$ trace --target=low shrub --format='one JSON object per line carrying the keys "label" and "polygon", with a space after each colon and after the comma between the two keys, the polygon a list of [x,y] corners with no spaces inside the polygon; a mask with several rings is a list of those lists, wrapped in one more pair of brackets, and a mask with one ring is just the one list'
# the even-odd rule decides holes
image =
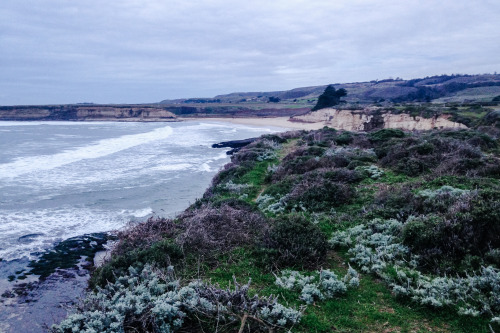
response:
{"label": "low shrub", "polygon": [[176,238],[176,243],[182,248],[184,252],[199,255],[204,255],[207,261],[213,256],[219,255],[237,247],[252,245],[259,239],[261,234],[265,232],[268,227],[268,223],[266,219],[262,214],[255,212],[253,208],[247,207],[242,203],[232,206],[227,203],[221,203],[219,207],[215,207],[209,204],[205,205],[200,208],[191,211],[187,211],[179,216],[183,231]]}
{"label": "low shrub", "polygon": [[284,306],[277,302],[277,297],[270,297],[249,296],[249,284],[241,285],[234,281],[234,289],[223,289],[216,285],[207,284],[197,281],[181,287],[180,281],[175,279],[171,265],[166,271],[156,269],[147,264],[143,269],[129,268],[128,272],[96,292],[88,295],[75,313],[71,314],[58,325],[54,325],[50,331],[54,333],[95,332],[120,333],[125,332],[146,332],[207,331],[230,332],[248,327],[252,332],[271,331],[288,329],[300,321],[301,312]]}
{"label": "low shrub", "polygon": [[165,268],[173,264],[182,266],[184,255],[180,247],[171,239],[165,239],[154,243],[150,247],[144,248],[138,248],[131,250],[119,255],[112,255],[111,259],[94,271],[89,282],[90,287],[93,289],[100,287],[105,287],[109,282],[114,283],[117,278],[126,274],[130,266],[135,266],[140,270],[147,264],[153,264],[161,268]]}
{"label": "low shrub", "polygon": [[405,219],[411,215],[417,214],[417,207],[415,207],[415,198],[411,187],[407,186],[391,186],[380,190],[375,194],[374,207],[373,206],[370,213],[375,217]]}
{"label": "low shrub", "polygon": [[490,112],[482,118],[481,123],[484,126],[494,126],[498,128],[500,128],[500,111],[496,110]]}
{"label": "low shrub", "polygon": [[352,143],[354,139],[351,133],[349,132],[343,132],[343,133],[336,137],[335,139],[335,143],[342,146],[351,144]]}
{"label": "low shrub", "polygon": [[286,270],[282,271],[280,277],[276,276],[275,284],[287,290],[293,290],[301,293],[300,299],[308,304],[312,304],[318,301],[329,299],[345,294],[349,288],[359,287],[359,275],[350,265],[347,273],[341,280],[333,271],[327,270],[316,271],[313,275],[303,275],[296,271]]}
{"label": "low shrub", "polygon": [[347,203],[351,202],[354,197],[354,193],[349,185],[344,183],[331,181],[322,177],[316,173],[311,173],[304,176],[300,183],[294,186],[291,192],[289,193],[288,208],[292,209],[295,207],[302,207],[307,210],[312,212],[325,211],[330,211],[332,207],[337,207]]}
{"label": "low shrub", "polygon": [[324,146],[330,146],[333,141],[334,141],[338,134],[338,131],[332,128],[328,127],[325,127],[319,130],[313,131],[312,131],[302,137],[304,141],[308,144],[314,144]]}
{"label": "low shrub", "polygon": [[473,130],[459,129],[461,130],[445,130],[436,132],[430,135],[436,137],[451,138],[472,144],[474,146],[480,147],[483,149],[494,148],[498,147],[496,141],[487,134]]}
{"label": "low shrub", "polygon": [[310,156],[319,157],[323,156],[324,152],[325,152],[325,148],[316,146],[311,146],[304,150],[304,155],[302,156]]}
{"label": "low shrub", "polygon": [[369,133],[368,137],[371,142],[376,143],[387,141],[393,138],[401,138],[405,137],[405,133],[401,130],[397,129],[382,129],[377,131]]}
{"label": "low shrub", "polygon": [[429,166],[424,163],[425,162],[418,158],[402,158],[398,163],[396,167],[397,171],[411,177],[416,177],[429,170]]}
{"label": "low shrub", "polygon": [[377,165],[370,165],[368,166],[357,166],[355,170],[365,175],[365,177],[373,179],[377,179],[384,175],[384,171],[376,166]]}
{"label": "low shrub", "polygon": [[336,168],[334,169],[321,169],[316,171],[321,174],[320,175],[326,179],[334,182],[349,183],[353,184],[363,180],[363,174],[356,170],[352,170],[344,168]]}
{"label": "low shrub", "polygon": [[271,134],[263,135],[262,134],[261,139],[266,140],[271,142],[275,142],[277,144],[281,144],[286,143],[290,135],[293,135],[293,132],[286,132],[286,136],[285,137],[282,133],[276,134]]}
{"label": "low shrub", "polygon": [[[412,252],[419,254],[422,258],[420,262],[421,267],[429,266],[438,267],[441,263],[435,260],[440,258],[443,254],[437,242],[442,241],[441,237],[437,232],[439,225],[443,223],[443,217],[436,215],[417,216],[411,216],[406,222],[402,230],[402,242],[411,248]],[[443,261],[448,263],[448,259]]]}
{"label": "low shrub", "polygon": [[[403,230],[403,243],[410,247],[413,252],[421,257],[421,268],[430,271],[438,273],[452,273],[466,270],[479,269],[482,264],[496,264],[485,256],[490,251],[500,248],[500,195],[498,191],[460,192],[455,189],[456,195],[450,195],[453,191],[434,195],[422,202],[422,209],[426,211],[435,211],[435,213],[409,218]],[[445,211],[438,211],[447,207]]]}
{"label": "low shrub", "polygon": [[461,196],[471,193],[467,190],[463,190],[446,185],[445,185],[435,190],[428,189],[417,192],[413,203],[419,213],[445,213]]}
{"label": "low shrub", "polygon": [[217,186],[221,184],[230,180],[233,181],[241,177],[252,169],[256,162],[251,162],[249,163],[245,163],[241,165],[232,163],[229,163],[224,166],[222,170],[217,173],[212,180],[211,186],[208,188],[203,197],[211,197],[217,193]]}
{"label": "low shrub", "polygon": [[130,251],[138,249],[143,249],[151,247],[155,243],[165,238],[174,238],[178,233],[180,231],[179,226],[174,220],[157,217],[150,217],[146,222],[140,223],[124,230],[119,232],[117,236],[119,240],[113,249],[113,255],[123,255]]}
{"label": "low shrub", "polygon": [[264,240],[263,248],[260,253],[264,256],[264,261],[267,265],[279,268],[289,267],[304,268],[314,268],[324,261],[328,246],[326,237],[317,226],[301,215],[293,214],[279,217],[273,221],[272,226],[267,236]]}
{"label": "low shrub", "polygon": [[422,155],[428,155],[433,154],[436,148],[433,143],[427,142],[422,142],[424,143],[419,143],[410,148],[410,150],[414,150],[417,154]]}
{"label": "low shrub", "polygon": [[283,195],[284,195],[290,192],[294,185],[296,183],[299,181],[300,177],[296,175],[285,176],[282,180],[275,182],[271,184],[264,190],[263,194],[267,194],[272,196]]}

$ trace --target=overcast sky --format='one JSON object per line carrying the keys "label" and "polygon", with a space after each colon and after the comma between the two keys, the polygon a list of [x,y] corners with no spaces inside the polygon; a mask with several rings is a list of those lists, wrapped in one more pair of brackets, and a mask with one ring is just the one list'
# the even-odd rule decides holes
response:
{"label": "overcast sky", "polygon": [[407,79],[440,74],[464,73],[471,74],[500,72],[500,1],[496,0],[390,0],[365,1],[359,0],[250,0],[246,1],[232,0],[181,1],[167,0],[0,0],[0,105],[95,102],[100,103],[131,103],[156,102],[166,99],[188,97],[206,97],[238,91],[262,91],[283,90],[305,86],[401,77]]}

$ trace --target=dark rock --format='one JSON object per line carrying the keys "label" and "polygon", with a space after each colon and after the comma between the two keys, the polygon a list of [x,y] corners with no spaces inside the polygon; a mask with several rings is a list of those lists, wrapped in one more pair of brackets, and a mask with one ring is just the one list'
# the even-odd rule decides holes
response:
{"label": "dark rock", "polygon": [[250,139],[236,140],[228,141],[217,143],[212,145],[212,148],[234,148],[227,152],[227,155],[231,155],[238,151],[243,147],[248,145],[258,139],[259,138],[248,138]]}
{"label": "dark rock", "polygon": [[89,262],[92,262],[95,253],[104,249],[103,245],[113,236],[105,233],[96,233],[70,238],[59,243],[52,249],[45,251],[38,260],[31,261],[29,265],[32,274],[39,275],[42,279],[47,277],[58,269],[62,269],[75,268],[79,262],[82,256],[87,257]]}

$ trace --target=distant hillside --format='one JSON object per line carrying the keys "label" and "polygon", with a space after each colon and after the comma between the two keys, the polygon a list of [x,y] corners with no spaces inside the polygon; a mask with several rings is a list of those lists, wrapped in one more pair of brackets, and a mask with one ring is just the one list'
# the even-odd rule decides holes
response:
{"label": "distant hillside", "polygon": [[[206,98],[195,97],[186,99],[165,100],[159,103],[128,105],[113,104],[109,105],[100,105],[88,103],[68,105],[16,106],[0,106],[0,120],[76,120],[141,121],[175,121],[179,117],[295,117],[308,114],[327,85],[320,85],[283,91],[261,92],[238,92]],[[454,117],[453,121],[462,123],[469,126],[491,111],[497,111],[500,100],[500,74],[481,74],[479,75],[443,75],[409,80],[397,79],[374,80],[369,82],[339,83],[333,84],[336,89],[344,88],[348,95],[341,99],[346,103],[339,108],[354,110],[364,110],[374,104],[388,110],[392,113],[408,113],[412,116],[422,116],[426,118],[448,113]],[[427,102],[434,103],[423,108],[420,104]],[[412,110],[409,104],[414,104]]]}
{"label": "distant hillside", "polygon": [[[468,102],[478,99],[482,101],[490,101],[500,94],[500,74],[463,75],[458,74],[454,75],[442,75],[409,80],[397,79],[374,80],[368,82],[338,83],[333,84],[336,89],[342,88],[346,89],[348,94],[345,100],[352,103],[371,103],[384,101],[393,102],[423,102],[437,100],[445,102],[449,101]],[[315,99],[322,93],[327,85],[297,88],[291,90],[266,92],[238,92],[222,95],[218,95],[213,98],[197,98],[170,100],[165,100],[159,103],[166,104],[231,103],[244,104],[267,103],[270,97],[279,98],[281,103],[313,104]]]}

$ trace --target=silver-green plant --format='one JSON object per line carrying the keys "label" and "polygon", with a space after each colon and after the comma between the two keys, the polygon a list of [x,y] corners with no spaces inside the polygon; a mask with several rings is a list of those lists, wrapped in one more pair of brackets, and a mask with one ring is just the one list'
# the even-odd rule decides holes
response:
{"label": "silver-green plant", "polygon": [[278,303],[276,297],[248,296],[249,284],[239,285],[235,280],[233,289],[222,289],[218,286],[195,281],[181,288],[179,281],[173,277],[173,267],[164,272],[147,265],[140,271],[131,267],[128,275],[119,277],[115,283],[108,283],[105,288],[98,289],[96,293],[89,294],[76,312],[70,315],[59,324],[52,327],[51,331],[61,333],[101,333],[123,333],[126,327],[137,327],[138,330],[152,332],[176,332],[190,319],[203,318],[204,322],[237,326],[242,327],[250,323],[254,326],[272,331],[289,328],[300,321],[301,312]]}
{"label": "silver-green plant", "polygon": [[287,205],[288,195],[276,198],[273,196],[266,194],[260,194],[255,201],[258,206],[260,210],[265,211],[272,212],[270,213],[278,214],[284,211]]}
{"label": "silver-green plant", "polygon": [[360,266],[362,271],[366,273],[374,273],[386,281],[396,295],[405,296],[420,304],[433,307],[454,306],[458,308],[458,314],[471,316],[486,315],[492,317],[492,322],[497,322],[500,314],[500,271],[492,266],[484,267],[478,272],[474,272],[463,277],[435,276],[424,274],[417,270],[419,257],[410,252],[409,248],[400,243],[400,239],[403,223],[393,219],[389,220],[376,219],[365,225],[359,225],[343,231],[335,232],[330,240],[332,246],[350,247],[348,252],[351,256],[351,261]]}
{"label": "silver-green plant", "polygon": [[246,190],[252,187],[252,185],[248,184],[239,184],[235,183],[231,180],[228,181],[228,182],[218,185],[220,188],[228,191],[237,193],[241,193]]}
{"label": "silver-green plant", "polygon": [[262,140],[260,140],[259,145],[266,149],[262,150],[264,151],[259,152],[259,154],[256,158],[257,161],[262,161],[275,159],[278,157],[277,152],[277,151],[281,149],[282,145],[276,142],[276,141],[265,139]]}
{"label": "silver-green plant", "polygon": [[454,197],[459,196],[470,193],[470,191],[468,190],[463,190],[446,185],[445,185],[435,190],[428,189],[424,190],[418,192],[417,195],[418,196],[428,199],[433,199],[439,196],[446,195]]}
{"label": "silver-green plant", "polygon": [[369,166],[359,166],[354,169],[357,171],[365,172],[371,179],[377,179],[384,175],[384,171],[375,165],[371,165]]}
{"label": "silver-green plant", "polygon": [[275,284],[287,290],[293,290],[301,293],[300,299],[309,305],[319,301],[332,298],[346,293],[349,288],[353,288],[359,286],[359,275],[351,266],[343,279],[339,279],[337,275],[333,271],[327,270],[314,271],[311,275],[304,275],[296,271],[290,270],[286,270],[282,271],[280,276],[276,276]]}

